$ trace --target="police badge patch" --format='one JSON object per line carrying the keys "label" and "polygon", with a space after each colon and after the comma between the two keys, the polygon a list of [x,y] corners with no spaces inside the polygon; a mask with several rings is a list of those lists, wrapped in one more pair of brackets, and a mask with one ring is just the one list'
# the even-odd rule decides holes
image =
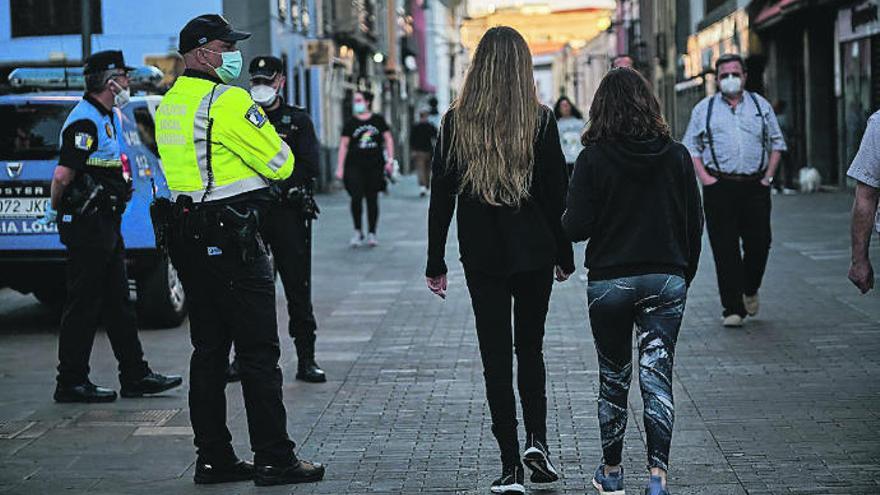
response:
{"label": "police badge patch", "polygon": [[245,116],[248,121],[256,127],[260,128],[266,123],[267,119],[261,108],[257,104],[253,104],[247,112]]}
{"label": "police badge patch", "polygon": [[79,132],[74,134],[74,147],[81,150],[88,151],[91,149],[93,142],[93,137],[88,133],[83,132]]}

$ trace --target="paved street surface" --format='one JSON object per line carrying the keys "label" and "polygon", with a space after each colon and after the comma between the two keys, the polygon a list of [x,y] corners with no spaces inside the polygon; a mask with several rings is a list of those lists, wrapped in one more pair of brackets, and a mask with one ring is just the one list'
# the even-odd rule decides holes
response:
{"label": "paved street surface", "polygon": [[[423,276],[427,200],[418,198],[413,180],[406,179],[381,200],[380,248],[349,250],[350,224],[346,197],[341,193],[320,197],[323,213],[317,225],[314,288],[319,329],[318,358],[331,380],[318,386],[294,381],[292,342],[282,329],[284,389],[290,431],[303,457],[327,463],[327,480],[315,485],[258,489],[249,483],[197,488],[192,482],[194,456],[185,388],[151,399],[123,399],[107,405],[56,405],[52,401],[57,342],[55,316],[32,298],[0,289],[0,493],[185,494],[340,494],[484,493],[501,468],[491,431],[471,310],[454,242],[449,245],[450,295],[445,302],[426,291]],[[847,282],[849,193],[823,194],[774,198],[774,245],[762,297],[761,314],[741,330],[722,329],[713,267],[708,248],[689,299],[676,359],[676,418],[669,483],[673,494],[864,494],[880,492],[880,294],[861,295]],[[596,413],[597,363],[587,320],[584,285],[577,275],[554,290],[545,341],[548,367],[549,443],[564,477],[551,489],[528,488],[532,494],[584,494],[600,457]],[[179,329],[141,331],[150,364],[159,372],[187,373],[190,348],[186,323]],[[641,493],[646,479],[640,397],[635,383],[630,395],[632,410],[625,453],[629,493]],[[238,454],[250,459],[240,385],[229,386],[229,416]],[[92,359],[94,383],[117,387],[114,361],[106,337],[99,333]],[[279,328],[286,328],[287,318],[279,292]],[[880,265],[880,251],[873,249],[873,259]]]}

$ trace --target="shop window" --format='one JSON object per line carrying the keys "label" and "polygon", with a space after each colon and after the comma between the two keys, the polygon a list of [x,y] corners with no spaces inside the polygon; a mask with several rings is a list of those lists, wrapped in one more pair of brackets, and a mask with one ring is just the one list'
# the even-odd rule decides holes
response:
{"label": "shop window", "polygon": [[[80,2],[85,0],[9,0],[12,37],[41,36],[72,34],[81,34],[82,11]],[[93,34],[102,34],[101,0],[91,0],[91,30]]]}

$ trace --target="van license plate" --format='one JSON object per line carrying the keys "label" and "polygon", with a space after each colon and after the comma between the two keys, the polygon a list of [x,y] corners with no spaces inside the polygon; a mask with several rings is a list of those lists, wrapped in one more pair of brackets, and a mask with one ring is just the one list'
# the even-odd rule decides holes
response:
{"label": "van license plate", "polygon": [[49,204],[50,198],[46,197],[20,197],[18,198],[0,198],[0,218],[22,218],[41,217],[44,215]]}

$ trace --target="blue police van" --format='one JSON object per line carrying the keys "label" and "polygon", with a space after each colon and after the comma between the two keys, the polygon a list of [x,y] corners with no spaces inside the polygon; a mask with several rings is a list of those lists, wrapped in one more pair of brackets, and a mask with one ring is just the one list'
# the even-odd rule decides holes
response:
{"label": "blue police van", "polygon": [[[60,130],[69,112],[81,99],[83,91],[40,91],[0,95],[0,288],[8,287],[23,293],[32,293],[43,303],[59,308],[65,297],[65,247],[60,241],[56,225],[45,225],[39,221],[49,203],[50,187],[54,169],[58,162]],[[131,102],[121,109],[114,109],[124,131],[120,137],[124,172],[131,176],[134,192],[122,219],[122,232],[126,248],[130,289],[137,302],[139,321],[153,327],[178,326],[186,316],[186,298],[176,272],[163,251],[157,247],[148,208],[154,196],[170,196],[160,165],[155,137],[154,113],[162,97],[154,95],[132,96]],[[78,85],[70,79],[82,76],[73,69],[18,69],[10,74],[10,84],[24,89],[58,87],[61,76],[65,87]],[[131,75],[134,88],[139,79],[154,83],[163,76],[154,68],[143,68]]]}

